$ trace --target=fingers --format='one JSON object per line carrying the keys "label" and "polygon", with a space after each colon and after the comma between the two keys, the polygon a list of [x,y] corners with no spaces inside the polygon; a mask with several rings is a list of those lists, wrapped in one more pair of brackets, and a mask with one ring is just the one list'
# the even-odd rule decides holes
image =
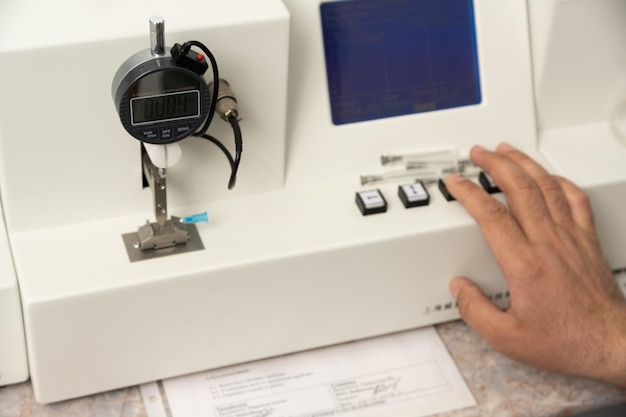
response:
{"label": "fingers", "polygon": [[450,284],[450,289],[457,301],[461,318],[487,341],[492,343],[504,334],[507,334],[514,324],[514,318],[506,313],[502,311],[487,298],[477,285],[465,278],[459,277],[452,280]]}
{"label": "fingers", "polygon": [[555,223],[565,227],[570,227],[573,221],[570,205],[562,187],[561,183],[538,163],[522,152],[505,143],[497,146],[496,153],[502,155],[516,163],[532,180],[537,185],[551,218]]}
{"label": "fingers", "polygon": [[510,212],[526,235],[530,238],[540,235],[545,231],[547,225],[551,225],[551,214],[541,189],[533,176],[539,171],[539,167],[528,173],[525,166],[520,165],[519,161],[524,158],[521,152],[501,145],[498,152],[490,152],[481,147],[474,147],[470,154],[472,161],[478,166],[490,174],[498,186],[507,197],[508,207]]}
{"label": "fingers", "polygon": [[568,203],[572,218],[575,223],[584,230],[589,233],[596,233],[592,210],[590,202],[586,194],[572,182],[562,177],[557,177],[554,178],[558,181]]}
{"label": "fingers", "polygon": [[450,175],[446,180],[446,185],[449,191],[464,207],[467,211],[477,222],[491,249],[496,257],[504,256],[521,245],[525,245],[527,240],[515,219],[511,216],[508,210],[502,203],[495,199],[474,183],[458,175]]}
{"label": "fingers", "polygon": [[584,192],[568,180],[552,175],[538,163],[522,152],[506,144],[502,144],[497,147],[496,152],[489,152],[479,147],[472,149],[471,156],[476,165],[488,172],[506,195],[510,212],[526,235],[530,239],[537,236],[545,236],[546,228],[556,224],[567,231],[576,225],[591,233],[595,233],[592,211],[587,197]]}

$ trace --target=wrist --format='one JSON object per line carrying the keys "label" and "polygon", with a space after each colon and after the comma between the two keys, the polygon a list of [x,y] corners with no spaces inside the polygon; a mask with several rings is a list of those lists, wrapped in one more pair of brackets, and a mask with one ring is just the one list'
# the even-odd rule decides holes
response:
{"label": "wrist", "polygon": [[598,379],[602,380],[622,388],[626,388],[626,304],[622,304],[615,315],[612,315],[611,320],[607,325],[608,330],[604,347],[604,356],[603,365],[599,370]]}

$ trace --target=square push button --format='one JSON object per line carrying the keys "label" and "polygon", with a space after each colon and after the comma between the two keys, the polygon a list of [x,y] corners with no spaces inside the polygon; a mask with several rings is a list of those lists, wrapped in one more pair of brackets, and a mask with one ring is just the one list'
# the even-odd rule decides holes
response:
{"label": "square push button", "polygon": [[501,191],[492,178],[489,174],[483,171],[481,171],[479,175],[479,181],[480,183],[487,192],[491,194],[501,192]]}
{"label": "square push button", "polygon": [[454,196],[449,192],[445,183],[443,179],[439,179],[438,183],[438,187],[440,191],[447,201],[452,201],[456,200]]}
{"label": "square push button", "polygon": [[403,204],[406,208],[428,205],[430,201],[430,196],[422,182],[417,182],[415,183],[407,184],[399,186],[398,191],[398,195]]}
{"label": "square push button", "polygon": [[356,203],[360,210],[363,215],[375,214],[378,213],[386,212],[387,208],[387,203],[379,189],[371,190],[356,192]]}

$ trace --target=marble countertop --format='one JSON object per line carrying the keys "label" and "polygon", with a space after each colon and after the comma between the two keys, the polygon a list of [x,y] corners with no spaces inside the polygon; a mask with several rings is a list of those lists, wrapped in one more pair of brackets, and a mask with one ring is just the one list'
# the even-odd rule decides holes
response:
{"label": "marble countertop", "polygon": [[[626,402],[626,391],[606,384],[579,378],[566,377],[528,367],[510,360],[495,352],[476,334],[462,322],[458,321],[435,326],[467,382],[477,402],[477,406],[435,415],[439,417],[564,417],[584,410],[605,405]],[[84,417],[88,416],[103,417],[147,417],[138,386],[48,405],[40,405],[35,402],[30,382],[0,388],[0,417]]]}

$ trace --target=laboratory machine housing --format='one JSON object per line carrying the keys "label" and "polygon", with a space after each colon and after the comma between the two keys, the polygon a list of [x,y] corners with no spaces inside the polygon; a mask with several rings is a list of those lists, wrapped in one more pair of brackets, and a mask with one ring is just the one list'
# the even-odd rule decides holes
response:
{"label": "laboratory machine housing", "polygon": [[[475,143],[490,148],[505,140],[581,186],[591,198],[603,249],[612,268],[626,268],[626,149],[623,142],[626,95],[626,3],[620,0],[498,0],[330,1],[308,0],[155,1],[61,2],[5,0],[0,7],[0,188],[5,228],[0,231],[0,386],[31,378],[37,401],[47,403],[242,362],[391,333],[456,319],[460,316],[447,284],[457,274],[472,278],[503,308],[509,300],[505,281],[476,224],[458,202],[445,199],[435,184],[426,183],[429,203],[407,208],[397,192],[414,179],[388,180],[402,168],[381,166],[381,156],[418,154],[444,148],[464,155]],[[154,15],[164,16],[166,46],[195,39],[210,47],[221,73],[236,92],[244,144],[236,188],[225,187],[231,168],[221,151],[199,137],[180,140],[181,161],[167,170],[169,214],[181,216],[207,211],[210,222],[196,224],[204,249],[132,262],[121,237],[154,217],[152,191],[142,183],[141,143],[124,130],[110,94],[114,73],[128,57],[149,46],[148,19]],[[367,211],[354,202],[373,191],[384,198],[384,210]],[[231,128],[216,117],[207,131],[230,145]],[[383,175],[387,180],[361,184],[361,176]]]}

